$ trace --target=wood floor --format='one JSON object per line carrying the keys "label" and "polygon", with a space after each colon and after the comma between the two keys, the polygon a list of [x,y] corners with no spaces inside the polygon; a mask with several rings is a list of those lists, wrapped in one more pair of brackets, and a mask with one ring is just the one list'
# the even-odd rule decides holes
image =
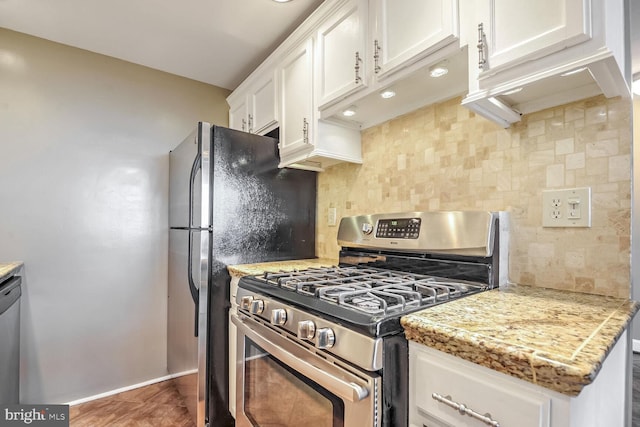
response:
{"label": "wood floor", "polygon": [[[70,408],[70,427],[152,427],[195,427],[186,405],[179,393],[173,379],[134,390],[75,406]],[[633,359],[633,427],[640,427],[640,354],[634,352]]]}
{"label": "wood floor", "polygon": [[193,420],[182,397],[178,392],[174,380],[169,380],[82,404],[70,407],[70,427],[195,427]]}

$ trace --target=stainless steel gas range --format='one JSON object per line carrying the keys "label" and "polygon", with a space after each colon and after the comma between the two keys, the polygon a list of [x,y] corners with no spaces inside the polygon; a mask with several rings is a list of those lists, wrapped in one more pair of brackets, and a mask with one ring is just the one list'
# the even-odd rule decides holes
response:
{"label": "stainless steel gas range", "polygon": [[411,312],[498,287],[500,280],[500,215],[495,212],[417,212],[369,215],[343,218],[338,231],[338,242],[341,246],[339,266],[243,277],[240,281],[236,299],[239,311],[231,317],[238,330],[236,370],[236,426],[312,426],[317,427],[408,426],[408,347],[399,318]]}

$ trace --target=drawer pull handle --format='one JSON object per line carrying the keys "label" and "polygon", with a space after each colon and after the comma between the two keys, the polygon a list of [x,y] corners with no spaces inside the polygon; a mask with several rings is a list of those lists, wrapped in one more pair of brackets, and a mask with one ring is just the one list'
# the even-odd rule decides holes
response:
{"label": "drawer pull handle", "polygon": [[492,427],[500,427],[499,422],[493,419],[489,413],[483,415],[469,408],[464,404],[453,401],[450,395],[444,396],[437,393],[433,393],[432,398],[437,401],[443,403],[459,412],[462,415],[467,415],[484,423]]}

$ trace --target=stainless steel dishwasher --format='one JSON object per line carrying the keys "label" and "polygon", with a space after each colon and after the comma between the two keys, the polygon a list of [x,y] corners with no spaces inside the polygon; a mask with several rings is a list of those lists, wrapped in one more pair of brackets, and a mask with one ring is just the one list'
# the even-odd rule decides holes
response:
{"label": "stainless steel dishwasher", "polygon": [[19,275],[0,283],[0,403],[5,404],[19,404],[19,376],[20,354],[20,313],[21,279]]}

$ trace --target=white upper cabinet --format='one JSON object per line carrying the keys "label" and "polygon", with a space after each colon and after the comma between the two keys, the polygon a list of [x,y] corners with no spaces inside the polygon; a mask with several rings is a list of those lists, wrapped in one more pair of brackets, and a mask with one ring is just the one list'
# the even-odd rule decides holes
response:
{"label": "white upper cabinet", "polygon": [[[340,31],[343,41],[334,36],[333,49],[321,52],[319,63],[319,112],[322,119],[346,122],[362,128],[367,128],[425,105],[467,93],[466,53],[461,61],[459,9],[458,0],[350,0],[338,13],[329,18],[318,33],[319,45],[332,33]],[[429,67],[448,60],[450,73],[447,77],[437,80],[429,77]],[[341,53],[341,61],[345,63],[339,70],[321,59],[340,52],[340,46],[353,46]],[[358,38],[345,30],[355,27],[356,17],[361,30]],[[395,99],[381,98],[381,92],[395,92]],[[347,117],[343,115],[345,110],[357,111],[355,115]],[[364,37],[366,45],[363,56],[361,45]],[[357,67],[354,49],[358,52]],[[368,21],[363,17],[368,12]],[[352,37],[347,42],[347,33]]]}
{"label": "white upper cabinet", "polygon": [[230,128],[258,134],[265,134],[277,127],[277,115],[278,111],[277,104],[275,79],[273,69],[262,74],[256,76],[255,81],[249,80],[246,85],[242,85],[247,89],[241,89],[236,91],[227,99],[230,106],[229,123]]}
{"label": "white upper cabinet", "polygon": [[278,79],[280,86],[280,103],[281,107],[279,152],[281,160],[279,166],[321,171],[328,166],[341,162],[362,163],[360,130],[318,120],[313,94],[314,82],[314,47],[313,38],[310,38],[294,48],[283,58],[278,67]]}
{"label": "white upper cabinet", "polygon": [[625,21],[624,2],[617,0],[544,0],[534,1],[485,0],[461,3],[461,15],[476,17],[476,33],[462,40],[469,45],[469,92],[461,104],[504,127],[520,120],[522,115],[602,94],[608,97],[631,95],[625,77]]}
{"label": "white upper cabinet", "polygon": [[269,73],[266,78],[256,84],[253,91],[250,92],[249,113],[248,120],[249,132],[256,133],[266,133],[273,129],[277,124],[277,115],[276,92],[274,73]]}
{"label": "white upper cabinet", "polygon": [[243,95],[236,98],[235,102],[228,101],[230,106],[229,117],[229,128],[243,131],[248,132],[248,116],[249,112],[248,107],[248,100],[246,94],[241,94]]}
{"label": "white upper cabinet", "polygon": [[283,59],[278,68],[278,78],[280,86],[280,104],[281,108],[280,127],[280,140],[279,144],[281,159],[281,166],[285,166],[289,163],[286,158],[294,157],[300,152],[311,148],[310,136],[313,129],[313,39],[309,38],[289,52]]}
{"label": "white upper cabinet", "polygon": [[335,100],[350,94],[366,85],[369,71],[368,57],[366,53],[367,43],[367,25],[368,13],[367,0],[351,0],[328,18],[320,27],[317,32],[316,58],[318,105],[321,109],[327,104]]}
{"label": "white upper cabinet", "polygon": [[458,38],[457,0],[373,0],[374,5],[375,25],[373,40],[373,63],[375,75],[381,78],[416,60],[426,56]]}
{"label": "white upper cabinet", "polygon": [[591,13],[589,1],[581,0],[539,0],[526,2],[509,0],[482,0],[479,16],[479,23],[485,36],[484,55],[486,60],[484,70],[493,69],[516,64],[563,49],[591,38]]}

